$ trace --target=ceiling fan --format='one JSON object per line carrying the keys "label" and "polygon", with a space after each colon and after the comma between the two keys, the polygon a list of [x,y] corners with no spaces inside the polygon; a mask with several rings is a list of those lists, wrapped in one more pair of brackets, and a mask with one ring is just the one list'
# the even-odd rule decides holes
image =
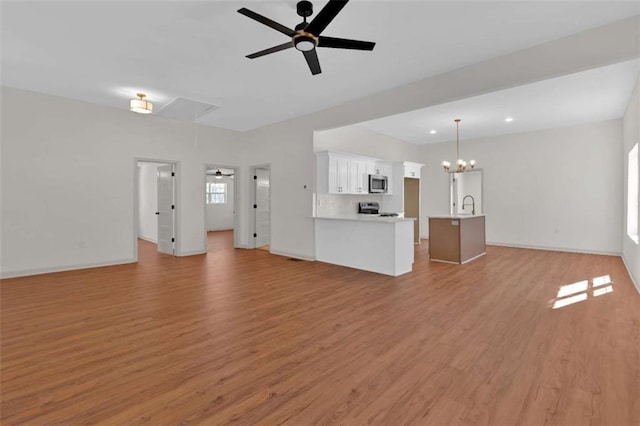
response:
{"label": "ceiling fan", "polygon": [[308,23],[306,18],[313,14],[313,6],[311,2],[306,0],[297,2],[297,13],[304,21],[295,26],[295,30],[287,27],[246,8],[240,8],[238,12],[286,35],[291,37],[291,41],[245,56],[252,59],[293,47],[302,52],[313,75],[321,73],[316,47],[337,48],[359,50],[373,50],[375,42],[364,41],[323,36],[321,34],[348,2],[348,0],[330,0],[324,8]]}
{"label": "ceiling fan", "polygon": [[218,169],[213,173],[209,173],[209,171],[208,170],[207,175],[213,176],[218,179],[219,179],[223,177],[232,177],[235,175],[232,173],[222,173],[220,169]]}

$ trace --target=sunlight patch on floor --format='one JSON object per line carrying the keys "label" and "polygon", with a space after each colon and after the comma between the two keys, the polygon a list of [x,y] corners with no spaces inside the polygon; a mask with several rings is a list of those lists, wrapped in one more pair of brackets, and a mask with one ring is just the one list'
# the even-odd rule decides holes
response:
{"label": "sunlight patch on floor", "polygon": [[[589,279],[561,286],[558,291],[552,307],[552,309],[558,309],[564,307],[587,300],[588,299]],[[613,287],[611,279],[609,275],[602,275],[604,276],[595,277],[591,279],[592,297],[594,298],[609,293],[613,292]],[[605,287],[601,286],[608,285]]]}

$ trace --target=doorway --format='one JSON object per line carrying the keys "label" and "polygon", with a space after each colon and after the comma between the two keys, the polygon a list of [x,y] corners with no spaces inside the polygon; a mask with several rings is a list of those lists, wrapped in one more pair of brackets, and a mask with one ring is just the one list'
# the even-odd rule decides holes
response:
{"label": "doorway", "polygon": [[255,248],[269,251],[270,249],[270,167],[268,166],[257,166],[252,169],[254,183],[253,187],[254,201],[253,209],[254,211],[254,231],[253,236]]}
{"label": "doorway", "polygon": [[235,230],[237,225],[236,210],[236,197],[237,193],[236,188],[236,167],[232,167],[219,165],[205,165],[205,233],[207,252],[214,252],[235,247]]}
{"label": "doorway", "polygon": [[412,218],[417,218],[414,222],[414,244],[420,244],[420,200],[420,180],[415,178],[410,178],[404,177],[404,209],[405,217]]}
{"label": "doorway", "polygon": [[134,239],[135,251],[138,259],[142,251],[146,256],[155,253],[161,253],[176,256],[176,193],[177,163],[154,160],[143,160],[135,159],[135,176],[136,180],[135,191],[136,200],[135,205],[134,230],[135,228]]}

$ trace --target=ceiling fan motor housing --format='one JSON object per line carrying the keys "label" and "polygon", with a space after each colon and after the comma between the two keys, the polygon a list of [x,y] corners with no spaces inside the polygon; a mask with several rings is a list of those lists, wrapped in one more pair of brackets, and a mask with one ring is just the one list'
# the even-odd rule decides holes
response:
{"label": "ceiling fan motor housing", "polygon": [[313,6],[311,2],[310,1],[302,0],[304,1],[299,1],[297,4],[297,14],[302,17],[305,18],[311,16],[313,13]]}

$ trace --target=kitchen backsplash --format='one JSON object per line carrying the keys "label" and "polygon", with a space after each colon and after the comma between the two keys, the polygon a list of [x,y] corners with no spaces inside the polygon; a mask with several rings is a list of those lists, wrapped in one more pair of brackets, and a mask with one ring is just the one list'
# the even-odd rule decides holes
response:
{"label": "kitchen backsplash", "polygon": [[375,201],[380,203],[381,207],[381,211],[384,211],[383,195],[375,194],[354,195],[344,194],[332,194],[316,193],[316,205],[315,216],[326,217],[345,215],[358,213],[358,202]]}

